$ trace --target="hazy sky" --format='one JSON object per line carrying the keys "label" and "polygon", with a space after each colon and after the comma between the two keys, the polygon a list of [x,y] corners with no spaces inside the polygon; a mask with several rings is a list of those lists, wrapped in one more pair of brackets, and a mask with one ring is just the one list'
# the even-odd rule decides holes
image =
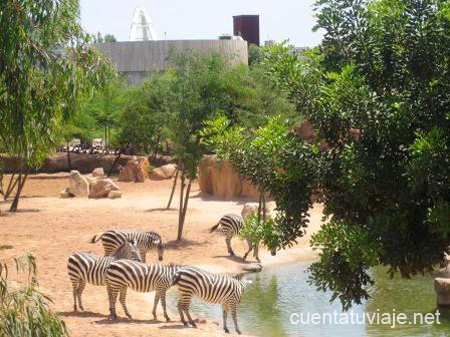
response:
{"label": "hazy sky", "polygon": [[232,15],[253,14],[260,15],[260,38],[261,42],[268,39],[280,42],[288,38],[295,46],[314,46],[320,43],[321,33],[313,33],[311,30],[315,23],[312,8],[313,0],[227,0],[223,1],[211,0],[81,0],[81,21],[85,29],[90,33],[95,33],[99,31],[103,34],[108,33],[113,34],[120,41],[128,41],[133,12],[136,7],[146,7],[149,12],[159,39],[164,39],[166,34],[167,39],[215,39],[220,35],[233,33]]}

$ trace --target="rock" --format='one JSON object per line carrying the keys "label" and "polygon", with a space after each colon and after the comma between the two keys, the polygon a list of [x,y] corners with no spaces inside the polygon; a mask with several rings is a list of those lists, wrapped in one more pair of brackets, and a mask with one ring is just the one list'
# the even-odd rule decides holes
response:
{"label": "rock", "polygon": [[119,191],[120,189],[111,179],[107,178],[105,179],[101,179],[94,182],[91,186],[90,192],[89,195],[90,198],[100,198],[108,196],[108,194],[112,191]]}
{"label": "rock", "polygon": [[95,168],[92,172],[92,176],[94,177],[98,177],[103,178],[105,174],[104,169],[101,167],[97,168]]}
{"label": "rock", "polygon": [[[217,160],[215,156],[208,155],[203,158],[199,166],[198,182],[202,193],[207,194],[224,197],[230,199],[238,197],[259,198],[259,190],[249,182],[241,178],[236,172],[230,162]],[[270,196],[266,193],[266,200],[268,200]]]}
{"label": "rock", "polygon": [[122,192],[122,191],[111,190],[108,194],[108,198],[113,199],[121,198],[123,193]]}
{"label": "rock", "polygon": [[437,305],[440,306],[450,306],[450,278],[435,278],[434,283],[434,287],[437,294]]}
{"label": "rock", "polygon": [[60,197],[63,198],[70,198],[74,196],[74,195],[70,193],[70,190],[71,189],[68,188],[64,189],[64,190],[60,192]]}
{"label": "rock", "polygon": [[253,263],[251,264],[246,264],[241,267],[242,272],[243,271],[250,272],[261,272],[262,270],[262,266],[261,264]]}
{"label": "rock", "polygon": [[88,175],[84,177],[87,179],[87,180],[89,184],[90,188],[100,179],[102,178],[98,177],[93,177],[92,175]]}
{"label": "rock", "polygon": [[120,169],[119,174],[119,181],[128,182],[144,182],[148,175],[148,171],[149,163],[146,158],[137,158],[135,155],[132,160],[129,160],[125,166]]}
{"label": "rock", "polygon": [[80,197],[87,197],[89,194],[89,183],[87,179],[81,175],[79,171],[74,170],[70,172],[69,179],[70,187],[69,192],[75,196]]}
{"label": "rock", "polygon": [[150,181],[151,180],[163,180],[170,179],[174,176],[176,168],[177,168],[175,164],[168,164],[157,168],[153,169],[149,176]]}

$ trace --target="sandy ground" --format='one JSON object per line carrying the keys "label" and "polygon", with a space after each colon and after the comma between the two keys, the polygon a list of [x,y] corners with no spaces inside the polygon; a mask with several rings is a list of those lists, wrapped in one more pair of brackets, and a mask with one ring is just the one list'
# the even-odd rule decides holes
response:
{"label": "sandy ground", "polygon": [[[87,286],[83,294],[85,313],[74,313],[71,286],[67,274],[66,265],[68,256],[75,252],[91,251],[102,256],[101,243],[90,244],[90,239],[96,234],[112,228],[151,230],[160,233],[168,243],[164,263],[177,263],[197,265],[214,272],[237,273],[243,265],[242,258],[228,258],[224,239],[218,235],[210,234],[208,230],[225,213],[240,212],[244,203],[254,201],[249,199],[240,199],[229,201],[213,197],[202,197],[197,185],[193,186],[190,197],[183,242],[176,243],[178,213],[175,208],[178,200],[176,193],[171,210],[165,210],[170,192],[172,181],[148,181],[141,184],[117,182],[125,194],[122,199],[83,199],[79,198],[65,199],[58,198],[59,192],[68,186],[67,174],[44,175],[30,175],[19,206],[20,210],[15,216],[5,213],[10,204],[1,204],[0,227],[0,245],[12,245],[12,249],[0,250],[0,260],[7,261],[28,251],[37,257],[38,274],[41,290],[53,300],[52,309],[64,317],[71,336],[176,336],[180,335],[199,336],[226,335],[217,321],[200,324],[198,329],[186,328],[180,323],[176,308],[167,307],[173,322],[153,321],[151,314],[153,303],[150,295],[128,291],[127,301],[128,307],[133,316],[133,320],[122,319],[117,322],[108,321],[109,312],[106,291],[103,287]],[[322,205],[316,205],[311,211],[311,222],[305,237],[300,239],[297,245],[279,253],[274,258],[265,250],[259,253],[264,268],[301,259],[313,259],[317,256],[309,247],[309,236],[321,227]],[[248,246],[236,238],[232,242],[236,254],[241,257]],[[147,263],[157,263],[156,253],[151,252],[147,257]],[[162,308],[158,306],[158,315],[162,319]],[[123,316],[122,309],[118,307],[118,316]],[[201,317],[201,313],[194,313],[193,317]],[[230,329],[233,324],[229,318]]]}

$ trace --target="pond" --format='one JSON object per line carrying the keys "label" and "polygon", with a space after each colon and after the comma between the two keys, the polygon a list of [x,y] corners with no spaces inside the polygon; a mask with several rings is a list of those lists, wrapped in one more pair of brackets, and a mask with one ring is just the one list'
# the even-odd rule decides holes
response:
{"label": "pond", "polygon": [[[309,274],[307,273],[308,263],[297,263],[268,269],[256,274],[250,274],[246,277],[254,282],[248,286],[238,310],[238,320],[243,333],[258,336],[391,336],[450,336],[450,311],[446,309],[440,309],[439,324],[428,324],[417,317],[414,325],[414,313],[424,314],[431,313],[435,315],[436,309],[436,298],[433,282],[434,276],[419,276],[410,280],[398,278],[390,279],[385,269],[378,268],[371,271],[376,283],[371,290],[372,298],[364,303],[353,307],[354,320],[362,321],[363,314],[367,314],[366,319],[366,324],[351,324],[350,311],[347,325],[341,315],[341,307],[339,301],[329,304],[330,293],[319,292],[312,286],[308,285],[307,281]],[[192,306],[193,313],[203,313],[208,319],[219,321],[222,328],[222,314],[220,305],[207,304],[195,299]],[[405,325],[397,325],[391,329],[392,324],[375,324],[378,316],[381,323],[383,313],[393,314],[395,309],[396,314],[404,313],[407,317]],[[324,318],[324,324],[312,324],[312,313],[329,313]],[[176,307],[177,294],[169,293],[169,305]],[[292,324],[290,320],[292,313],[300,314],[293,319],[299,321],[301,316],[304,324]],[[235,331],[229,314],[228,323],[230,331]],[[374,324],[368,324],[367,317],[375,319]],[[336,311],[336,320],[331,317]],[[307,325],[308,312],[310,321]]]}

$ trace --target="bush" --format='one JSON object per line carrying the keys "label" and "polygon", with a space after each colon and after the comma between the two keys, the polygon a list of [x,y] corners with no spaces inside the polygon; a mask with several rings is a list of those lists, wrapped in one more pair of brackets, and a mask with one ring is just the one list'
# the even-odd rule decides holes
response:
{"label": "bush", "polygon": [[26,257],[15,259],[16,271],[28,272],[27,283],[19,287],[8,279],[9,271],[6,263],[0,264],[0,336],[11,337],[34,337],[38,336],[53,337],[67,336],[68,334],[64,322],[58,316],[51,312],[48,306],[50,299],[39,291],[36,276],[36,267],[35,258],[29,254]]}

